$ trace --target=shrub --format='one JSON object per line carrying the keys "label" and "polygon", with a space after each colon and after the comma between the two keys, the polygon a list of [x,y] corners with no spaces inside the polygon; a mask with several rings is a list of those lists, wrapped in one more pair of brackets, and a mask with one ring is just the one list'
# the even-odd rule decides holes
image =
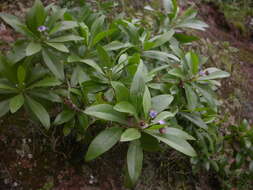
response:
{"label": "shrub", "polygon": [[[64,134],[76,133],[78,141],[83,138],[90,125],[94,127],[103,121],[104,130],[97,135],[91,142],[85,157],[86,161],[93,160],[107,151],[118,142],[125,142],[129,144],[127,155],[127,172],[131,185],[134,185],[141,174],[143,157],[143,151],[150,151],[159,150],[159,142],[163,142],[178,151],[192,157],[198,156],[189,142],[200,137],[193,132],[199,130],[208,134],[216,117],[219,103],[215,95],[215,91],[221,84],[216,80],[229,76],[229,74],[216,68],[204,68],[206,59],[193,51],[185,52],[181,47],[183,43],[188,43],[198,38],[186,35],[182,32],[186,28],[203,30],[208,26],[196,18],[197,13],[191,7],[179,15],[179,8],[176,1],[165,1],[165,12],[150,11],[159,16],[152,27],[143,27],[138,19],[107,18],[102,11],[94,12],[86,5],[80,8],[66,9],[51,5],[44,7],[40,1],[36,0],[34,5],[28,12],[24,22],[9,14],[1,13],[0,17],[18,32],[22,34],[22,38],[16,41],[11,51],[1,55],[0,80],[1,97],[0,108],[0,115],[3,116],[9,112],[14,113],[21,109],[29,113],[47,129],[59,125],[64,126]],[[56,108],[62,111],[54,118]]]}

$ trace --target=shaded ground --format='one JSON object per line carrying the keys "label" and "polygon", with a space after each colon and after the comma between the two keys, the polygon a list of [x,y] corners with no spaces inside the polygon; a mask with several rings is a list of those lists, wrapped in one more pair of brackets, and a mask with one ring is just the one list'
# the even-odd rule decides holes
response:
{"label": "shaded ground", "polygon": [[[36,125],[28,126],[25,121],[18,121],[12,122],[16,119],[12,117],[4,120],[0,120],[0,189],[7,190],[42,190],[125,190],[122,186],[126,151],[124,145],[117,145],[109,154],[105,154],[102,158],[90,163],[83,163],[83,157],[86,147],[82,144],[72,143],[72,138],[64,139],[59,139],[57,133],[51,132],[47,134],[41,133]],[[224,87],[220,93],[224,100],[223,109],[233,113],[234,118],[229,118],[232,122],[245,117],[249,119],[253,119],[253,46],[252,39],[240,36],[240,32],[229,23],[215,5],[211,4],[198,4],[200,15],[210,26],[207,31],[200,33],[204,40],[197,43],[204,46],[198,49],[205,54],[210,55],[210,64],[230,70],[232,74],[231,78],[224,81],[222,86]],[[145,158],[143,174],[139,183],[136,188],[139,190],[154,190],[195,189],[206,190],[211,189],[215,190],[219,189],[219,185],[213,175],[204,173],[197,176],[192,175],[189,160],[185,157],[175,152],[168,151],[161,154],[147,154]],[[0,11],[14,13],[18,16],[22,15],[26,8],[30,6],[30,1],[0,1]],[[4,44],[14,41],[17,36],[5,26],[0,24],[0,37]],[[8,47],[5,45],[1,45],[2,50]],[[235,52],[232,47],[239,49]],[[225,40],[230,43],[224,43]]]}

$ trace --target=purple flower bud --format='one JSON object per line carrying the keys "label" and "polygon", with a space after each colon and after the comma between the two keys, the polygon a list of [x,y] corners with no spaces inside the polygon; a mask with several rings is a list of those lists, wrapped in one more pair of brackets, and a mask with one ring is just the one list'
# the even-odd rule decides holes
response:
{"label": "purple flower bud", "polygon": [[149,115],[151,118],[155,118],[156,117],[158,113],[156,111],[152,110],[151,110],[149,114]]}
{"label": "purple flower bud", "polygon": [[204,76],[205,74],[205,72],[204,71],[200,71],[199,74],[200,76]]}
{"label": "purple flower bud", "polygon": [[166,122],[164,120],[160,120],[157,122],[161,125],[165,124]]}
{"label": "purple flower bud", "polygon": [[41,26],[40,26],[36,29],[40,32],[42,32],[47,30],[47,27],[43,25]]}

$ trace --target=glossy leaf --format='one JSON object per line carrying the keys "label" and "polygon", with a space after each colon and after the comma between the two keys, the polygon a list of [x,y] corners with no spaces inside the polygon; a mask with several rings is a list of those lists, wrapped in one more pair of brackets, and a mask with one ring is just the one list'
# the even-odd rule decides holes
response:
{"label": "glossy leaf", "polygon": [[202,120],[202,118],[197,115],[189,113],[183,113],[181,112],[180,114],[187,119],[196,125],[201,128],[206,129],[208,128],[207,124]]}
{"label": "glossy leaf", "polygon": [[162,94],[164,95],[159,95],[152,98],[152,109],[156,111],[156,112],[160,112],[166,109],[168,109],[168,107],[171,103],[173,100],[174,99],[172,95],[166,94]]}
{"label": "glossy leaf", "polygon": [[126,122],[124,114],[122,114],[113,109],[113,106],[112,106],[108,104],[98,104],[100,105],[95,105],[87,108],[84,112],[85,114],[89,115],[102,119],[110,121],[113,121],[118,122],[123,124],[127,124],[127,120]]}
{"label": "glossy leaf", "polygon": [[44,107],[38,102],[31,98],[27,96],[26,97],[26,101],[28,105],[31,110],[43,125],[46,129],[49,129],[50,125],[50,117],[48,113]]}
{"label": "glossy leaf", "polygon": [[54,121],[55,126],[56,125],[60,125],[65,123],[69,121],[75,116],[75,112],[71,110],[65,110],[63,111],[57,115]]}
{"label": "glossy leaf", "polygon": [[178,137],[166,134],[161,134],[158,132],[144,131],[146,132],[152,136],[156,138],[166,144],[180,152],[181,152],[189,156],[194,157],[197,155],[195,151],[192,147],[186,140],[182,138],[178,138]]}
{"label": "glossy leaf", "polygon": [[146,85],[143,97],[143,108],[144,114],[147,119],[148,115],[148,114],[151,109],[152,105],[151,104],[151,96],[148,88]]}
{"label": "glossy leaf", "polygon": [[64,78],[64,69],[62,63],[58,61],[59,62],[55,62],[55,59],[54,59],[52,54],[45,50],[42,51],[43,58],[45,63],[54,75],[58,78],[63,80]]}
{"label": "glossy leaf", "polygon": [[120,102],[113,107],[116,111],[124,113],[128,113],[132,115],[137,115],[137,113],[134,106],[130,103],[125,101],[121,102]]}
{"label": "glossy leaf", "polygon": [[128,129],[127,129],[122,133],[120,141],[122,142],[131,141],[138,139],[141,137],[141,133],[139,132],[140,131],[134,128],[130,128]]}
{"label": "glossy leaf", "polygon": [[15,113],[17,111],[23,106],[24,102],[24,98],[22,94],[20,94],[10,99],[9,105],[11,113]]}
{"label": "glossy leaf", "polygon": [[1,117],[8,113],[10,109],[9,106],[9,100],[3,100],[5,101],[1,101],[0,104],[0,117]]}
{"label": "glossy leaf", "polygon": [[143,152],[140,141],[139,140],[135,140],[130,143],[127,154],[127,165],[129,176],[131,180],[132,184],[135,184],[137,181],[140,175],[142,170],[143,158]]}
{"label": "glossy leaf", "polygon": [[26,50],[26,56],[30,56],[37,53],[41,51],[42,48],[40,43],[30,42],[27,47]]}
{"label": "glossy leaf", "polygon": [[112,127],[107,129],[106,129],[99,133],[93,140],[89,146],[88,150],[86,154],[85,159],[86,161],[90,161],[96,158],[110,149],[119,141],[121,136],[122,132],[123,129],[118,127]]}
{"label": "glossy leaf", "polygon": [[50,42],[46,43],[48,45],[56,49],[57,50],[62,51],[60,52],[68,53],[69,51],[67,47],[62,43],[48,43]]}

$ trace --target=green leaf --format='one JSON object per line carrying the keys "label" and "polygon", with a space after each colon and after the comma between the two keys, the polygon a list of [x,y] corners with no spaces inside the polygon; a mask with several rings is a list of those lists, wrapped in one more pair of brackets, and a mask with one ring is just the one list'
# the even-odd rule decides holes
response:
{"label": "green leaf", "polygon": [[166,109],[168,109],[169,104],[170,105],[174,98],[172,95],[166,94],[162,94],[164,95],[159,95],[152,98],[152,109],[156,111],[156,112],[160,112]]}
{"label": "green leaf", "polygon": [[43,87],[48,87],[57,86],[61,85],[61,82],[59,80],[54,77],[47,77],[35,83],[28,88]]}
{"label": "green leaf", "polygon": [[32,42],[30,42],[26,49],[26,56],[30,56],[37,53],[41,51],[42,48],[40,43]]}
{"label": "green leaf", "polygon": [[142,61],[141,61],[138,66],[137,70],[132,81],[130,89],[130,97],[134,105],[138,107],[138,104],[142,103],[142,98],[145,88],[145,67]]}
{"label": "green leaf", "polygon": [[46,19],[46,12],[43,6],[43,5],[40,0],[36,0],[33,6],[28,12],[26,16],[26,23],[29,29],[31,29],[32,32],[38,32],[37,29],[39,26],[44,25],[44,23]]}
{"label": "green leaf", "polygon": [[14,88],[8,84],[7,84],[0,82],[0,89],[5,90],[12,91],[16,91],[16,88]]}
{"label": "green leaf", "polygon": [[123,129],[118,127],[112,127],[107,129],[106,129],[99,133],[93,140],[90,145],[86,154],[85,159],[86,161],[90,161],[96,158],[110,149],[118,142],[121,136]]}
{"label": "green leaf", "polygon": [[93,36],[94,37],[100,32],[103,30],[103,23],[104,25],[105,16],[103,15],[101,16],[95,20],[96,21],[92,24],[91,28],[91,32],[90,32]]}
{"label": "green leaf", "polygon": [[131,141],[138,139],[141,137],[141,133],[139,132],[140,131],[134,128],[129,128],[127,129],[122,133],[120,141],[122,142]]}
{"label": "green leaf", "polygon": [[133,45],[128,42],[124,43],[122,43],[118,41],[112,41],[112,42],[104,46],[104,49],[107,51],[113,51],[118,50],[124,48],[129,48],[133,46]]}
{"label": "green leaf", "polygon": [[18,68],[17,72],[17,76],[19,84],[21,84],[25,81],[26,75],[26,70],[25,69],[21,64]]}
{"label": "green leaf", "polygon": [[4,100],[6,101],[1,101],[0,104],[0,117],[4,116],[5,114],[9,112],[9,100]]}
{"label": "green leaf", "polygon": [[174,34],[174,36],[179,42],[184,43],[189,43],[194,41],[199,40],[199,38],[194,36],[187,35],[182,33],[178,33]]}
{"label": "green leaf", "polygon": [[52,29],[50,30],[49,35],[56,34],[54,33],[61,32],[66,30],[75,29],[73,28],[78,27],[78,23],[75,21],[61,21],[57,23],[56,23]]}
{"label": "green leaf", "polygon": [[58,61],[56,62],[55,63],[55,59],[54,59],[52,54],[49,52],[45,50],[42,51],[43,58],[45,63],[54,75],[58,78],[62,80],[64,79],[64,69],[62,63]]}
{"label": "green leaf", "polygon": [[55,38],[49,40],[48,42],[53,43],[57,43],[61,42],[62,44],[62,42],[77,41],[84,40],[84,38],[82,37],[71,34],[70,35],[62,36]]}
{"label": "green leaf", "polygon": [[92,46],[96,46],[95,45],[106,37],[110,36],[111,35],[117,31],[116,29],[110,29],[106,31],[103,31],[97,34],[93,40],[92,45]]}
{"label": "green leaf", "polygon": [[156,118],[151,122],[156,123],[157,123],[161,120],[163,120],[174,117],[176,115],[171,112],[165,111],[164,111],[160,113],[156,116]]}
{"label": "green leaf", "polygon": [[75,55],[70,55],[72,56],[69,56],[67,61],[71,63],[72,62],[79,62],[84,63],[90,66],[96,70],[98,72],[102,74],[104,74],[104,73],[100,67],[94,60],[88,59],[83,59]]}
{"label": "green leaf", "polygon": [[67,47],[62,43],[51,43],[47,42],[46,44],[62,52],[68,53],[69,51]]}
{"label": "green leaf", "polygon": [[147,133],[161,141],[166,144],[180,152],[181,152],[189,156],[194,157],[197,155],[195,151],[192,147],[185,139],[176,137],[176,136],[165,134],[160,134],[159,132],[149,131],[144,131]]}
{"label": "green leaf", "polygon": [[215,95],[214,91],[208,86],[203,84],[194,84],[194,87],[202,94],[204,98],[207,102],[211,109],[214,109],[212,110],[217,111],[217,107]]}
{"label": "green leaf", "polygon": [[198,73],[199,69],[199,59],[197,55],[198,54],[196,54],[192,52],[188,52],[185,57],[188,65],[191,70],[191,73],[195,75]]}
{"label": "green leaf", "polygon": [[130,143],[127,154],[127,165],[129,176],[131,180],[132,184],[135,184],[137,181],[140,175],[142,170],[143,158],[143,152],[140,141],[139,140],[135,140]]}
{"label": "green leaf", "polygon": [[185,77],[185,75],[182,69],[183,68],[178,67],[173,69],[172,69],[168,71],[168,74],[179,78],[182,79],[186,78]]}
{"label": "green leaf", "polygon": [[29,94],[33,95],[31,96],[36,96],[43,99],[48,100],[52,102],[62,103],[62,100],[60,96],[53,91],[51,90],[52,91],[48,91],[48,89],[41,89],[35,90],[34,88]]}
{"label": "green leaf", "polygon": [[54,125],[60,125],[64,123],[66,123],[72,119],[75,115],[75,112],[71,110],[65,110],[63,111],[57,115],[54,121]]}
{"label": "green leaf", "polygon": [[26,100],[28,105],[31,110],[40,121],[46,129],[49,129],[50,127],[50,117],[48,113],[44,107],[39,103],[31,98],[27,96],[26,95]]}
{"label": "green leaf", "polygon": [[79,22],[80,32],[81,36],[84,37],[85,45],[89,46],[87,45],[89,45],[90,35],[89,29],[87,25],[83,22],[81,22],[80,24]]}
{"label": "green leaf", "polygon": [[206,76],[199,77],[198,79],[199,81],[204,80],[210,80],[217,79],[226,78],[230,76],[231,75],[227,72],[219,70],[218,70],[214,72],[213,72]]}
{"label": "green leaf", "polygon": [[128,101],[129,99],[129,95],[130,97],[129,93],[130,93],[128,88],[126,88],[124,84],[120,82],[112,81],[111,84],[115,92],[116,98],[118,103],[119,102],[124,101]]}
{"label": "green leaf", "polygon": [[208,128],[207,124],[202,120],[200,116],[194,114],[182,112],[180,112],[181,115],[196,125],[201,128],[206,129]]}
{"label": "green leaf", "polygon": [[0,13],[0,18],[4,20],[4,21],[18,32],[24,34],[25,34],[21,28],[20,25],[22,25],[22,24],[16,16],[4,13]]}
{"label": "green leaf", "polygon": [[171,63],[170,59],[174,60],[175,61],[180,61],[178,57],[172,54],[171,54],[164,52],[155,50],[151,50],[149,51],[144,51],[142,55],[145,57],[158,60],[163,62],[170,63]]}
{"label": "green leaf", "polygon": [[146,118],[148,117],[149,111],[150,111],[152,106],[151,105],[151,97],[150,92],[147,86],[146,85],[143,97],[143,109],[145,117]]}
{"label": "green leaf", "polygon": [[24,98],[22,94],[20,94],[10,99],[9,105],[11,113],[14,113],[22,107],[24,103]]}
{"label": "green leaf", "polygon": [[196,139],[187,133],[183,131],[180,129],[172,127],[169,127],[165,128],[165,137],[166,135],[166,134],[174,136],[180,138],[187,140],[196,140]]}
{"label": "green leaf", "polygon": [[120,102],[113,107],[116,111],[124,113],[129,113],[129,114],[137,116],[137,113],[134,106],[128,102],[124,101],[125,102]]}
{"label": "green leaf", "polygon": [[199,20],[193,19],[189,20],[185,20],[187,21],[181,23],[176,26],[177,28],[179,27],[184,28],[188,28],[200,30],[204,31],[208,26],[207,24]]}
{"label": "green leaf", "polygon": [[120,20],[118,23],[118,25],[123,32],[126,33],[127,36],[129,41],[135,44],[138,44],[139,43],[139,39],[138,28],[132,23],[128,21],[124,20]]}
{"label": "green leaf", "polygon": [[184,83],[184,87],[185,91],[188,104],[188,109],[190,110],[194,110],[198,105],[198,97],[194,90],[191,86],[186,83]]}
{"label": "green leaf", "polygon": [[109,121],[113,121],[118,122],[123,124],[127,124],[128,123],[125,119],[125,118],[124,114],[118,112],[113,109],[113,106],[112,106],[108,104],[98,104],[100,105],[95,105],[87,108],[84,112],[85,114],[89,115],[102,119]]}
{"label": "green leaf", "polygon": [[156,48],[164,44],[169,41],[174,34],[176,32],[172,29],[168,31],[161,35],[157,36],[150,40],[150,42],[154,42],[153,46],[152,47],[152,48]]}
{"label": "green leaf", "polygon": [[106,51],[102,46],[98,45],[97,47],[97,51],[100,62],[102,63],[104,67],[108,67],[108,68],[112,67],[112,63],[111,59],[109,55]]}

